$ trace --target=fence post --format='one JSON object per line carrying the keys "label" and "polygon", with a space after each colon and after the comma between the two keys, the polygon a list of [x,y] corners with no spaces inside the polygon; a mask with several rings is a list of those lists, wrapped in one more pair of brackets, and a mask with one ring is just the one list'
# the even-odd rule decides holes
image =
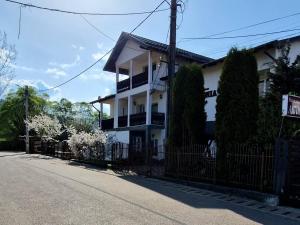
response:
{"label": "fence post", "polygon": [[285,140],[281,139],[277,139],[275,145],[275,151],[274,168],[273,189],[274,193],[278,195],[283,193],[283,191],[286,181],[286,177],[288,165],[288,142]]}
{"label": "fence post", "polygon": [[262,156],[261,161],[261,172],[260,177],[261,175],[260,184],[260,190],[263,191],[264,185],[263,186],[264,178],[264,158],[265,160],[264,155],[264,151],[261,152],[261,158]]}

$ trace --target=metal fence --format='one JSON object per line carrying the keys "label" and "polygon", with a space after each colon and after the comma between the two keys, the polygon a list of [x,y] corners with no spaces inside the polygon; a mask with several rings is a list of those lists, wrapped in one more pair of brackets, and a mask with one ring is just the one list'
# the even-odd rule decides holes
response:
{"label": "metal fence", "polygon": [[[221,163],[218,157],[216,146],[210,147],[206,145],[193,145],[180,147],[150,146],[131,145],[117,142],[118,143],[100,144],[90,148],[82,149],[82,154],[78,159],[88,162],[106,166],[111,165],[113,169],[121,173],[123,172],[128,173],[129,171],[138,174],[157,177],[168,176],[175,178],[196,181],[213,183],[266,192],[273,192],[274,164],[274,147],[271,145],[233,145],[227,148],[227,153]],[[42,154],[46,154],[68,159],[71,158],[70,151],[67,146],[59,143],[47,143],[41,145]],[[220,175],[220,162],[222,165],[222,170]]]}
{"label": "metal fence", "polygon": [[[166,152],[165,166],[166,170],[165,175],[193,181],[198,181],[214,183],[261,191],[268,192],[272,192],[273,188],[274,164],[274,149],[272,145],[263,146],[255,145],[237,145],[239,144],[231,146],[223,161],[217,160],[217,154],[216,147],[209,148],[208,146],[200,145],[194,145],[186,147],[177,147],[169,148]],[[221,172],[218,167],[221,163],[224,165]]]}

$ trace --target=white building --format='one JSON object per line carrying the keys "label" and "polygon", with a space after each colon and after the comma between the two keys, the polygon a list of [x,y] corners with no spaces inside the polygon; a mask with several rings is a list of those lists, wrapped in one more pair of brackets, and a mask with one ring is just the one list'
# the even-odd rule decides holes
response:
{"label": "white building", "polygon": [[[114,136],[117,141],[133,145],[141,149],[145,146],[152,144],[156,149],[163,145],[165,141],[166,102],[167,98],[166,86],[167,70],[167,58],[168,46],[164,44],[141,37],[123,32],[119,38],[117,43],[103,70],[114,73],[116,77],[116,94],[100,98],[92,103],[100,103],[103,110],[103,104],[108,104],[110,108],[110,119],[102,120],[101,126],[108,134]],[[214,60],[207,57],[190,52],[181,49],[177,49],[176,64],[176,69],[181,65],[187,63],[197,63],[203,66],[203,70],[207,99],[207,103],[205,107],[207,114],[207,120],[206,133],[213,135],[214,125],[216,109],[215,110],[218,84],[222,69],[223,63],[225,58]],[[258,46],[253,49],[257,62],[260,75],[259,91],[262,96],[267,91],[269,82],[268,83],[266,72],[270,70],[273,64],[272,58],[278,58],[281,54],[279,47],[287,40],[275,41]],[[290,54],[292,62],[300,52],[300,36],[289,39],[291,43],[291,49]]]}

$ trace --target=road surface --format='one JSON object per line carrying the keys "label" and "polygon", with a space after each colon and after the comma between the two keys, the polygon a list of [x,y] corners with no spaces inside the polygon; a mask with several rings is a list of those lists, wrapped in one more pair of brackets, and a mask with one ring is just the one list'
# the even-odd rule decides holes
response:
{"label": "road surface", "polygon": [[23,153],[16,153],[0,152],[0,225],[86,225],[109,224],[126,224],[130,225],[141,224],[214,224],[227,225],[239,224],[243,225],[252,224],[276,224],[281,225],[300,224],[300,214],[297,216],[297,211],[285,212],[286,208],[276,208],[261,206],[254,201],[252,205],[250,201],[203,190],[188,187],[163,181],[135,176],[116,174],[112,171],[99,169],[82,164],[38,155],[27,155]]}

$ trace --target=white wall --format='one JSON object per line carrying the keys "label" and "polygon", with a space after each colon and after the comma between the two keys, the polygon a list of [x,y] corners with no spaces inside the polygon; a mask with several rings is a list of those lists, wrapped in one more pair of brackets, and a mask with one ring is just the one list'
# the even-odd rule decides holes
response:
{"label": "white wall", "polygon": [[129,131],[107,131],[106,134],[110,136],[113,136],[116,141],[129,144]]}
{"label": "white wall", "polygon": [[[217,63],[217,64],[203,69],[205,88],[209,88],[209,90],[217,90],[220,77],[221,76],[223,63]],[[256,52],[255,55],[257,62],[258,71],[259,71],[271,68],[273,64],[273,62],[271,58],[265,54],[263,50],[262,51]],[[207,101],[207,105],[206,103],[205,109],[207,113],[207,121],[215,121],[216,105],[216,97],[210,97],[206,99]],[[296,41],[292,43],[291,44],[290,57],[292,62],[295,60],[296,56],[300,54],[300,41]],[[279,51],[274,48],[272,48],[267,51],[271,56],[276,57],[274,56],[279,56],[278,52]]]}
{"label": "white wall", "polygon": [[[223,63],[218,63],[217,65],[210,67],[205,68],[203,69],[204,83],[204,87],[210,89],[207,91],[210,91],[217,90],[218,86],[219,79],[221,75],[222,67]],[[207,121],[215,121],[215,117],[216,109],[215,110],[216,102],[216,98],[218,97],[214,96],[216,97],[210,97],[206,98],[207,103],[205,106],[205,110],[207,114]]]}

